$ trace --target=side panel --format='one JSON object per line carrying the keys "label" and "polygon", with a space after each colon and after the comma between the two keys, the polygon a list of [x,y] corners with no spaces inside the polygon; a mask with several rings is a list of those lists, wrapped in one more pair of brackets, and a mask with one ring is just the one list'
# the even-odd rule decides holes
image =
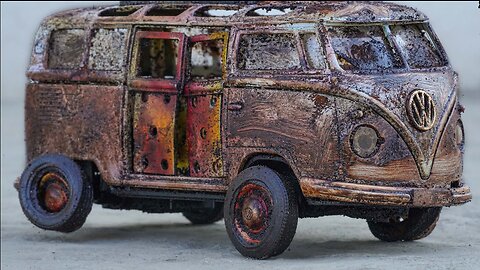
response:
{"label": "side panel", "polygon": [[[324,95],[299,91],[265,90],[259,89],[235,88],[228,89],[226,141],[230,167],[238,168],[238,164],[243,160],[232,160],[232,158],[243,156],[242,149],[250,148],[265,153],[276,153],[289,161],[294,170],[302,175],[324,179],[337,178],[338,167],[337,132],[336,127],[334,98]],[[230,171],[230,177],[237,173]]]}
{"label": "side panel", "polygon": [[62,154],[77,160],[90,160],[96,163],[104,180],[112,184],[119,184],[118,179],[124,167],[122,152],[122,110],[125,90],[123,86],[66,85],[62,84],[31,84],[27,86],[25,109],[25,130],[28,162],[40,155],[50,153]]}

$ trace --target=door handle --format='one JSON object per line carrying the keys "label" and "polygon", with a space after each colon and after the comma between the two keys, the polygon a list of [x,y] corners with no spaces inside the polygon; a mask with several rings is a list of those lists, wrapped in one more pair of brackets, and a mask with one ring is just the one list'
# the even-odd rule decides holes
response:
{"label": "door handle", "polygon": [[243,109],[243,102],[233,102],[228,104],[227,109],[230,111],[239,111]]}

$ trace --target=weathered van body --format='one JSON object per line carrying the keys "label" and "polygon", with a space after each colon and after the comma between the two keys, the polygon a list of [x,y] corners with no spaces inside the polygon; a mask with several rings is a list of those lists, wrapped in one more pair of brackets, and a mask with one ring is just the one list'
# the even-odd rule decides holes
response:
{"label": "weathered van body", "polygon": [[[466,203],[471,199],[470,190],[462,181],[464,141],[457,78],[437,37],[430,27],[426,16],[411,8],[387,3],[299,2],[160,4],[125,5],[120,7],[83,9],[62,12],[45,19],[37,34],[27,75],[30,80],[26,92],[26,140],[28,161],[33,164],[38,157],[60,155],[74,161],[82,171],[84,181],[91,182],[92,200],[109,208],[139,209],[149,212],[197,212],[203,209],[219,209],[225,201],[227,230],[241,230],[229,235],[237,248],[246,256],[262,258],[280,254],[292,240],[273,241],[257,234],[275,223],[262,222],[279,203],[267,179],[252,189],[244,190],[246,179],[234,181],[248,168],[255,168],[264,176],[271,174],[286,186],[285,193],[294,196],[286,205],[295,220],[299,217],[341,214],[368,219],[370,225],[400,220],[413,216],[411,209],[436,209],[435,223],[440,207]],[[73,191],[69,191],[69,180],[62,180],[60,188],[38,192],[46,202],[48,212],[61,212]],[[269,241],[282,248],[261,252],[256,249],[264,241]],[[231,201],[242,196],[251,196],[231,205]],[[243,173],[257,179],[254,171]],[[39,180],[38,189],[49,180]],[[414,240],[415,236],[395,240]],[[58,207],[48,208],[49,201]]]}

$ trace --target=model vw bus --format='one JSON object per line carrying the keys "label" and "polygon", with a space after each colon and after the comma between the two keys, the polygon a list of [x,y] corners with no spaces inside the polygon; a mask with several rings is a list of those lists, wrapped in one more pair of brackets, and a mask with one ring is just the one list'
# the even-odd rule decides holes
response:
{"label": "model vw bus", "polygon": [[462,181],[462,160],[464,148],[464,131],[460,115],[464,108],[459,104],[457,78],[437,37],[432,30],[425,15],[411,8],[388,3],[297,2],[253,2],[231,3],[216,2],[123,4],[115,7],[70,10],[48,17],[41,25],[36,36],[28,73],[29,82],[26,91],[26,137],[28,165],[16,186],[24,213],[32,223],[44,229],[70,233],[82,226],[94,202],[113,209],[136,209],[152,213],[180,212],[195,225],[213,223],[224,217],[228,235],[240,254],[255,258],[265,258],[280,254],[288,247],[295,233],[298,218],[339,215],[366,219],[373,235],[383,241],[409,241],[426,237],[434,229],[442,207],[466,203],[471,199],[470,189]]}

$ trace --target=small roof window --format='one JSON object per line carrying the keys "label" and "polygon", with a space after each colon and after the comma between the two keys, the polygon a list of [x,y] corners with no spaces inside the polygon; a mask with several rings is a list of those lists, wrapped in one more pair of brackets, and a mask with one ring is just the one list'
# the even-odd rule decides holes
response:
{"label": "small roof window", "polygon": [[99,13],[99,16],[103,17],[118,16],[128,16],[140,9],[140,6],[123,6],[119,7],[109,8],[104,10]]}
{"label": "small roof window", "polygon": [[288,6],[286,7],[261,7],[250,10],[246,15],[247,16],[278,16],[285,15],[291,12],[297,8],[293,6]]}
{"label": "small roof window", "polygon": [[199,9],[195,12],[194,16],[201,17],[227,17],[231,16],[235,14],[239,11],[239,8],[235,7],[225,7],[207,6]]}
{"label": "small roof window", "polygon": [[160,6],[156,6],[148,10],[145,14],[145,16],[177,16],[179,15],[189,8],[189,6],[182,6],[170,7]]}

